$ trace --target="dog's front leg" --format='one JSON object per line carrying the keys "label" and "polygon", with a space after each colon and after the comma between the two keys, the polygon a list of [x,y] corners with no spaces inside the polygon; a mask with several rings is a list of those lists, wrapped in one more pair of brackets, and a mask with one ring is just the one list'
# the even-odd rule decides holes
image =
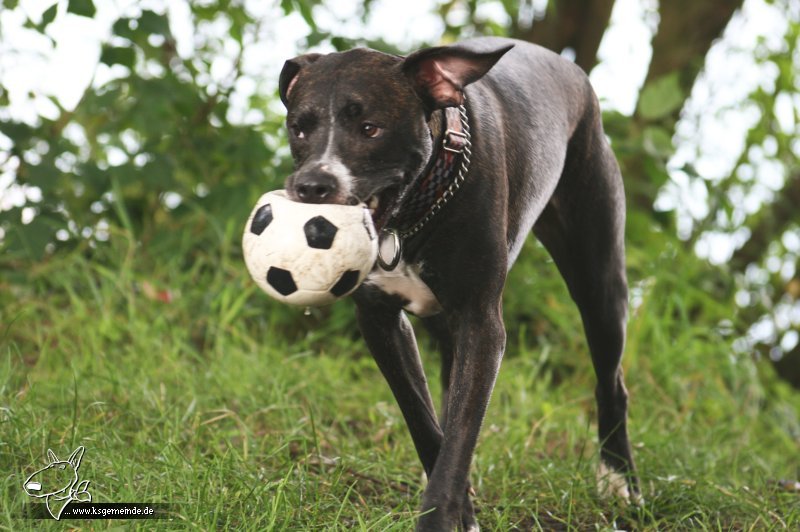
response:
{"label": "dog's front leg", "polygon": [[430,478],[438,454],[442,436],[420,359],[413,330],[395,297],[389,296],[368,285],[364,285],[353,295],[356,302],[358,325],[372,355],[394,394],[408,427],[418,454],[426,473]]}
{"label": "dog's front leg", "polygon": [[[469,486],[469,470],[473,454],[503,354],[506,337],[501,314],[500,301],[484,302],[477,308],[451,313],[448,318],[454,341],[454,358],[451,370],[449,394],[447,400],[447,416],[443,439],[436,464],[423,497],[422,511],[426,512],[420,519],[418,529],[428,531],[449,531],[459,527],[465,530],[478,530],[467,493]],[[466,514],[472,518],[465,520]]]}

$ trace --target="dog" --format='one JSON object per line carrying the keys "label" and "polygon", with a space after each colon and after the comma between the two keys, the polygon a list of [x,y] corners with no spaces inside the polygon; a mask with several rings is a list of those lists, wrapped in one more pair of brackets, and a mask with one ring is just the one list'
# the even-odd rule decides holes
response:
{"label": "dog", "polygon": [[[606,494],[639,503],[641,495],[627,432],[627,394],[620,365],[625,340],[628,296],[624,247],[625,199],[620,169],[603,131],[598,101],[582,69],[543,47],[511,39],[479,38],[448,46],[428,48],[402,57],[362,48],[339,53],[302,55],[285,62],[279,78],[279,94],[287,110],[287,127],[295,168],[284,184],[292,200],[314,203],[367,204],[381,237],[379,263],[353,295],[360,332],[401,409],[428,480],[422,499],[417,530],[479,530],[470,496],[469,468],[505,348],[506,336],[502,315],[502,293],[508,272],[531,230],[552,256],[581,315],[597,379],[596,394],[600,445],[599,486]],[[414,333],[406,313],[417,314],[441,350],[443,402],[437,417],[420,360]]]}

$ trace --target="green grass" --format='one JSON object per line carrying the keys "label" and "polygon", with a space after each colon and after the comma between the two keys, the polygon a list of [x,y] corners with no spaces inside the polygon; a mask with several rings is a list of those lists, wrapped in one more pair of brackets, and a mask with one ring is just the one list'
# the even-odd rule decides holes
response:
{"label": "green grass", "polygon": [[[180,243],[131,245],[124,234],[114,235],[112,247],[75,251],[8,275],[0,290],[0,528],[11,530],[115,527],[274,530],[405,530],[412,529],[420,500],[422,470],[392,396],[353,328],[348,301],[307,317],[271,302],[251,286],[237,252],[237,228],[228,226],[205,246],[194,246],[191,235],[175,237]],[[610,529],[614,528],[732,530],[800,528],[800,494],[781,490],[778,480],[798,478],[800,465],[800,398],[772,376],[768,366],[731,353],[729,336],[715,325],[732,310],[709,295],[703,266],[689,259],[681,271],[631,255],[632,276],[646,288],[631,321],[625,368],[631,396],[631,433],[647,503],[642,509],[624,509],[596,498],[593,473],[597,460],[591,368],[577,317],[552,266],[538,246],[528,245],[533,258],[513,273],[507,304],[510,342],[474,462],[473,475],[479,519],[484,530]],[[78,445],[86,446],[81,472],[96,502],[174,503],[173,521],[35,521],[20,518],[30,500],[20,488],[25,477],[43,465],[48,447],[65,457]],[[434,394],[438,394],[438,360],[422,336],[423,357]],[[171,303],[153,298],[153,290],[171,290]]]}

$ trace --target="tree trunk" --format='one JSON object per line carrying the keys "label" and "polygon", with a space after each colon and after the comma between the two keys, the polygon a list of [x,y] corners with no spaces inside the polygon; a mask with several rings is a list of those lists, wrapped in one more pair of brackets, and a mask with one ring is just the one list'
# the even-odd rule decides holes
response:
{"label": "tree trunk", "polygon": [[514,37],[539,44],[559,53],[570,47],[575,53],[575,62],[588,73],[597,63],[597,51],[610,19],[614,0],[556,0],[553,8],[549,7],[545,18],[539,21],[533,21],[529,27],[516,30]]}
{"label": "tree trunk", "polygon": [[659,11],[660,17],[659,30],[653,40],[653,59],[650,65],[647,80],[655,79],[662,75],[678,70],[683,70],[690,66],[694,66],[693,71],[699,71],[703,60],[713,40],[720,36],[735,11],[741,7],[743,0],[716,0],[699,2],[695,0],[670,0],[661,3]]}
{"label": "tree trunk", "polygon": [[[735,12],[743,5],[743,0],[661,0],[659,9],[660,19],[658,30],[652,41],[653,54],[645,80],[645,86],[673,73],[678,73],[678,87],[684,100],[688,98],[698,75],[703,68],[706,55],[715,40],[720,37]],[[626,179],[629,184],[628,202],[644,212],[651,211],[659,187],[654,185],[647,174],[645,164],[646,154],[636,153],[621,162],[626,171]],[[672,136],[683,106],[679,105],[672,112],[656,119],[645,119],[637,110],[634,115],[634,129],[642,132],[648,127],[659,127]]]}
{"label": "tree trunk", "polygon": [[[721,36],[733,15],[743,5],[743,0],[661,0],[659,10],[660,20],[658,30],[652,41],[653,54],[645,81],[645,85],[673,72],[678,72],[680,85],[684,95],[688,97],[696,79],[704,64],[705,57],[714,41]],[[679,109],[672,116],[673,121],[678,119]]]}

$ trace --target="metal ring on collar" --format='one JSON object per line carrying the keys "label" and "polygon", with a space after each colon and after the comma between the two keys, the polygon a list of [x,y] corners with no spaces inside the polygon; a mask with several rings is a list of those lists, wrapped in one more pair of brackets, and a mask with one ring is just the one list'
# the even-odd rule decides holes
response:
{"label": "metal ring on collar", "polygon": [[385,261],[381,253],[382,249],[381,248],[382,239],[379,239],[378,246],[377,262],[382,269],[386,271],[391,271],[395,269],[399,263],[402,255],[402,241],[397,230],[385,228],[381,230],[381,234],[391,235],[393,242],[393,247],[394,251],[391,260],[388,262]]}

